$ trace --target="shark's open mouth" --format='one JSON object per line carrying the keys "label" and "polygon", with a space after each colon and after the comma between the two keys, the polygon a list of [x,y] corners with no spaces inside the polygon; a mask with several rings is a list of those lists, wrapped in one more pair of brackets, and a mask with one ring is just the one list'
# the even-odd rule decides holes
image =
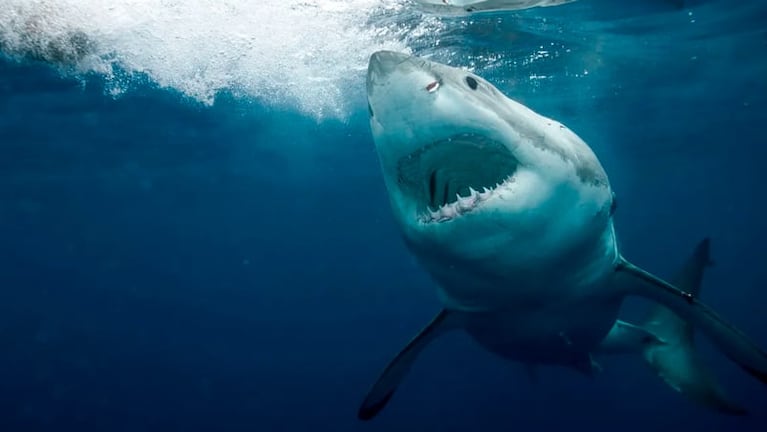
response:
{"label": "shark's open mouth", "polygon": [[514,175],[519,164],[508,148],[501,143],[478,134],[459,134],[429,144],[401,159],[398,165],[398,183],[404,193],[416,202],[421,221],[427,223],[448,221],[474,210],[482,203],[514,182]]}

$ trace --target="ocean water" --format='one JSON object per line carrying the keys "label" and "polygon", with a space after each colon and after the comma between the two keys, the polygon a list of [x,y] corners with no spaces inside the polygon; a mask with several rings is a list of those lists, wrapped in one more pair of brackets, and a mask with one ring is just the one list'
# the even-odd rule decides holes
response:
{"label": "ocean water", "polygon": [[[767,5],[764,1],[580,0],[565,6],[452,18],[424,15],[405,0],[122,1],[74,0],[0,0],[0,431],[528,431],[578,429],[597,431],[695,430],[762,431],[767,427],[767,390],[699,337],[698,346],[732,397],[750,409],[748,417],[729,417],[700,408],[671,390],[634,356],[600,358],[604,371],[592,380],[562,368],[543,368],[533,383],[522,367],[492,356],[461,333],[444,337],[425,350],[385,411],[368,424],[355,419],[360,401],[384,365],[440,308],[433,283],[407,252],[392,219],[368,125],[363,82],[369,54],[382,48],[412,53],[474,70],[513,98],[568,125],[590,144],[605,166],[618,197],[617,228],[625,256],[662,276],[673,272],[701,237],[711,236],[715,262],[702,285],[705,301],[767,348],[766,185],[767,67]],[[646,303],[629,300],[626,315],[642,313]]]}

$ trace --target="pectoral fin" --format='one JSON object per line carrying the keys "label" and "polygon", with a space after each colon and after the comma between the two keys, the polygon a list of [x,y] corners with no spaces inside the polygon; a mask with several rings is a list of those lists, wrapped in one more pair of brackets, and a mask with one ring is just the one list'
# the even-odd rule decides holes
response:
{"label": "pectoral fin", "polygon": [[655,334],[641,327],[618,319],[608,334],[599,346],[599,353],[610,354],[616,354],[637,353],[641,352],[651,345],[663,345],[666,343]]}
{"label": "pectoral fin", "polygon": [[[695,348],[694,337],[694,328],[691,323],[682,319],[665,306],[658,304],[651,309],[643,325],[650,331],[665,339],[668,343],[664,345],[648,345],[643,352],[646,361],[667,384],[695,401],[724,413],[735,415],[745,415],[747,411],[731,401],[719,385],[713,373],[707,366]],[[695,297],[699,296],[705,269],[712,264],[710,257],[710,242],[706,239],[700,243],[671,281],[673,285]]]}
{"label": "pectoral fin", "polygon": [[455,316],[447,310],[443,310],[407,344],[386,367],[368,393],[358,411],[358,418],[362,420],[369,420],[376,416],[386,405],[391,398],[396,389],[422,350],[432,341],[445,332],[455,328]]}
{"label": "pectoral fin", "polygon": [[[713,344],[734,362],[763,383],[767,385],[767,354],[748,337],[697,298],[697,294],[704,267],[709,264],[709,243],[707,239],[700,243],[682,271],[674,281],[681,285],[686,285],[682,289],[622,259],[616,270],[627,279],[626,285],[633,294],[656,301],[663,306],[652,311],[646,328],[656,334],[668,343],[669,347],[650,350],[644,356],[671,385],[687,385],[694,393],[713,389],[708,371],[704,369],[694,350],[692,339],[692,328],[698,329],[710,339]],[[696,389],[699,384],[707,384]]]}

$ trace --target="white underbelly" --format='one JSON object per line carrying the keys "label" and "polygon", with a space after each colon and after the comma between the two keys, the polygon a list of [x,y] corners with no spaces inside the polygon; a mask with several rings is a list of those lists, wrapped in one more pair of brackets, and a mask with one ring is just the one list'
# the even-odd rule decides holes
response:
{"label": "white underbelly", "polygon": [[487,254],[480,260],[462,262],[459,258],[434,254],[421,254],[419,259],[437,283],[439,295],[446,308],[459,311],[487,312],[502,309],[534,310],[560,304],[577,304],[584,301],[613,297],[613,288],[609,282],[613,275],[618,256],[613,229],[611,224],[601,235],[577,248],[554,256],[527,252],[522,258],[520,252],[511,248],[500,248],[492,254]]}
{"label": "white underbelly", "polygon": [[618,258],[612,225],[603,234],[584,246],[553,258],[549,256],[540,258],[530,255],[528,260],[520,260],[518,253],[501,250],[496,254],[479,262],[451,262],[443,256],[430,261],[428,255],[421,260],[438,283],[440,296],[446,308],[465,315],[467,331],[486,348],[510,358],[540,363],[568,363],[571,356],[583,356],[596,347],[610,330],[617,316],[623,294],[613,283],[615,264]]}

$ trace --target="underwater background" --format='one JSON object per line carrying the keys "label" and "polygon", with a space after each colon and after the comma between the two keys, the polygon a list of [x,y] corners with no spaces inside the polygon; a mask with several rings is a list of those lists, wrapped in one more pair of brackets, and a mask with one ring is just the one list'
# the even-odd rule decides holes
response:
{"label": "underwater background", "polygon": [[[729,417],[701,408],[668,388],[637,356],[599,358],[604,371],[592,380],[565,368],[543,368],[532,382],[522,366],[498,359],[458,332],[439,339],[423,353],[385,411],[371,423],[356,420],[358,404],[385,364],[440,308],[432,281],[408,253],[392,219],[368,125],[363,82],[369,54],[379,49],[405,51],[474,70],[514,99],[571,127],[597,152],[618,196],[617,231],[625,256],[664,277],[676,270],[700,238],[711,235],[715,265],[705,275],[702,297],[761,346],[767,346],[767,268],[765,264],[767,184],[767,1],[580,0],[563,6],[453,18],[424,15],[405,0],[290,1],[0,0],[0,431],[526,431],[576,429],[596,431],[696,430],[763,431],[767,426],[767,390],[699,337],[698,345],[730,395],[750,410],[748,417]],[[625,305],[626,317],[640,316],[648,304],[631,299]]]}

